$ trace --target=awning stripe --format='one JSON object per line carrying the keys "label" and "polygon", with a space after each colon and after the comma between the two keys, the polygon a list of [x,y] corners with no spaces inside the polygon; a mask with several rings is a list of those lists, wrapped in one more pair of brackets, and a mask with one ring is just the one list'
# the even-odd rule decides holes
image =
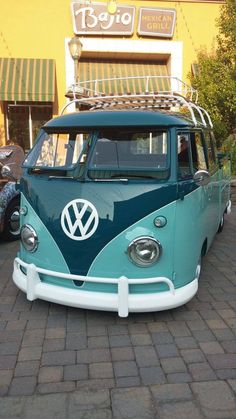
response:
{"label": "awning stripe", "polygon": [[42,93],[42,89],[43,83],[42,85],[43,70],[43,63],[44,62],[40,61],[39,70],[39,92],[40,90]]}
{"label": "awning stripe", "polygon": [[[35,60],[32,60],[31,67],[31,71],[29,73],[29,88],[30,96],[33,97],[31,96],[33,91],[36,91],[34,90],[34,86],[33,83],[35,78],[36,80],[35,67]],[[31,98],[30,100],[32,100]]]}
{"label": "awning stripe", "polygon": [[[116,94],[144,92],[146,91],[146,79],[134,79],[134,77],[157,76],[169,76],[166,62],[127,61],[117,60],[105,60],[101,61],[81,59],[79,63],[79,78],[80,82],[85,82],[89,80],[107,79],[114,78],[114,81],[103,81],[98,83],[98,90],[100,93],[111,94],[111,93]],[[170,80],[165,77],[157,79],[150,79],[149,86],[149,91],[166,91],[170,90]],[[95,83],[84,83],[83,86],[91,90],[95,90]],[[115,80],[122,77],[126,78],[129,77],[133,78],[129,80]]]}
{"label": "awning stripe", "polygon": [[38,101],[43,102],[54,101],[55,79],[55,62],[51,59],[46,59],[0,58],[0,101]]}

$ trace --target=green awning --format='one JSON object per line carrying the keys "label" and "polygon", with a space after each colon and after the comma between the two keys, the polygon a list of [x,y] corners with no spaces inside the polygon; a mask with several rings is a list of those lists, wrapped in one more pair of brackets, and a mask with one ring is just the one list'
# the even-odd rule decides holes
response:
{"label": "green awning", "polygon": [[[169,91],[170,89],[170,81],[166,62],[158,62],[110,60],[101,60],[103,61],[81,59],[79,63],[79,78],[80,82],[85,82],[81,85],[87,89],[96,90],[95,83],[85,83],[87,80],[114,79],[100,82],[97,83],[97,89],[100,93],[111,94],[138,93],[144,92],[148,90],[152,92]],[[148,89],[147,88],[147,76],[151,76],[148,82]],[[122,78],[122,80],[117,80]]]}
{"label": "green awning", "polygon": [[0,101],[27,101],[52,102],[54,101],[55,87],[55,62],[51,59],[46,59],[0,58]]}

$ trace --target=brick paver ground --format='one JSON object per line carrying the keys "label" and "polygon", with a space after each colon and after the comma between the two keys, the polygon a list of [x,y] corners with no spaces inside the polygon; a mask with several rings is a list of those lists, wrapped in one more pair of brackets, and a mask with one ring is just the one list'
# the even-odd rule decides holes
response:
{"label": "brick paver ground", "polygon": [[211,249],[204,261],[198,294],[185,306],[171,311],[141,314],[131,314],[127,319],[121,319],[114,313],[98,312],[69,308],[41,301],[28,302],[24,294],[17,289],[11,280],[12,262],[19,243],[0,243],[0,418],[65,418],[69,419],[90,418],[132,418],[136,419],[155,418],[167,419],[236,418],[236,233],[236,208],[231,215],[227,218],[223,232],[217,236]]}

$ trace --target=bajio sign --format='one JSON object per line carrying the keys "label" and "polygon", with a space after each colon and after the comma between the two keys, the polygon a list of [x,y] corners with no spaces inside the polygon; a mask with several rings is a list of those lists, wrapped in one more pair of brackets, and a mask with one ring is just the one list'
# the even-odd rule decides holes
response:
{"label": "bajio sign", "polygon": [[109,14],[107,10],[107,3],[93,3],[87,4],[83,3],[73,2],[72,5],[72,15],[73,19],[74,33],[80,35],[84,34],[91,35],[95,34],[98,35],[132,35],[134,30],[135,7],[122,5],[121,7],[119,4],[115,14]]}

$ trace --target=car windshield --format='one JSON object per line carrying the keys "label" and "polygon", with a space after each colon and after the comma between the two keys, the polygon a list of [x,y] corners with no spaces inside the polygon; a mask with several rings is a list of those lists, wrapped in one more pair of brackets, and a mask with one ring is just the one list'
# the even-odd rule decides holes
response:
{"label": "car windshield", "polygon": [[151,178],[166,179],[168,175],[168,168],[169,164],[168,157],[168,136],[166,131],[152,130],[154,131],[146,130],[138,131],[134,129],[122,130],[107,130],[100,131],[97,141],[89,161],[88,176],[93,179],[132,178]]}
{"label": "car windshield", "polygon": [[124,130],[114,128],[112,129],[105,129],[101,131],[96,130],[75,132],[47,132],[42,130],[35,145],[26,158],[23,164],[24,167],[30,168],[33,173],[48,173],[54,176],[81,177],[93,180],[99,180],[127,178],[143,178],[166,179],[169,174],[168,132],[161,130],[139,130],[131,128]]}
{"label": "car windshield", "polygon": [[85,162],[87,155],[87,149],[89,145],[91,137],[91,133],[87,132],[61,133],[48,133],[42,130],[37,142],[24,161],[23,166],[36,169],[48,169],[67,170],[72,169],[79,162]]}

